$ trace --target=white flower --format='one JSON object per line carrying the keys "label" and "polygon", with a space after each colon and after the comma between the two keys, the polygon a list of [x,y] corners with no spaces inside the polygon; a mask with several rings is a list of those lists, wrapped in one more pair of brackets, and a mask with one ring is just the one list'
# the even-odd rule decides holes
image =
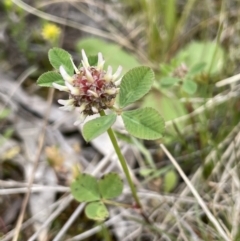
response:
{"label": "white flower", "polygon": [[70,59],[74,69],[75,73],[73,76],[70,76],[64,68],[63,66],[60,66],[59,71],[64,81],[64,85],[60,85],[56,83],[52,83],[53,87],[61,91],[69,92],[69,99],[65,100],[59,100],[58,103],[62,105],[61,109],[63,110],[70,111],[76,108],[80,114],[79,119],[73,124],[77,125],[83,122],[88,115],[92,115],[97,113],[102,110],[110,108],[114,105],[114,101],[116,96],[119,91],[118,85],[120,84],[121,78],[119,78],[122,70],[121,65],[113,75],[112,72],[112,67],[108,65],[107,73],[103,68],[105,62],[101,53],[98,53],[98,59],[97,66],[90,66],[89,61],[83,49],[82,51],[82,65],[84,66],[78,69],[73,62],[72,59]]}

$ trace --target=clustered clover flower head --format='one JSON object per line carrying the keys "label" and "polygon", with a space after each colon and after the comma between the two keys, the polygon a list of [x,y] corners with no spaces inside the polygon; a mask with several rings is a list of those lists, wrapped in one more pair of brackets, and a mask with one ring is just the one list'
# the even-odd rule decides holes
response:
{"label": "clustered clover flower head", "polygon": [[103,68],[105,62],[101,53],[98,53],[98,61],[97,66],[90,66],[89,61],[83,49],[82,51],[82,66],[78,69],[75,65],[71,58],[71,61],[75,71],[75,75],[71,76],[67,73],[63,66],[60,66],[59,70],[65,82],[65,85],[60,85],[56,83],[52,83],[53,87],[61,91],[65,91],[69,93],[69,99],[65,100],[60,99],[58,102],[59,104],[63,105],[60,109],[68,111],[72,111],[73,109],[77,108],[80,114],[79,119],[73,125],[78,125],[83,122],[88,115],[93,115],[100,112],[102,110],[109,108],[111,108],[114,104],[116,96],[119,90],[118,86],[119,86],[121,79],[119,78],[122,70],[121,66],[118,67],[116,73],[112,74],[112,67],[108,66],[107,72]]}

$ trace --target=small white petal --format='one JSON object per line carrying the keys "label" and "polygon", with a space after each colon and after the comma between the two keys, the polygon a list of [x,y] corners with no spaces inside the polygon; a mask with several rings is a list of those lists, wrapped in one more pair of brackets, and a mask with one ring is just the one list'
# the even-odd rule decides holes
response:
{"label": "small white petal", "polygon": [[63,79],[68,82],[71,83],[73,83],[73,78],[69,75],[68,74],[64,68],[63,66],[60,66],[59,70],[61,75],[62,75]]}
{"label": "small white petal", "polygon": [[112,76],[112,67],[110,66],[108,66],[107,73],[105,74]]}
{"label": "small white petal", "polygon": [[81,62],[84,68],[87,69],[89,67],[87,66],[86,66],[83,60]]}
{"label": "small white petal", "polygon": [[102,53],[98,53],[98,61],[97,68],[98,70],[102,70],[105,62],[103,58],[103,57]]}
{"label": "small white petal", "polygon": [[79,112],[83,112],[85,109],[87,105],[86,103],[82,103],[80,107],[79,108]]}
{"label": "small white petal", "polygon": [[74,122],[74,125],[77,126],[83,123],[85,120],[87,116],[88,115],[86,115],[82,113],[81,113],[77,121]]}
{"label": "small white petal", "polygon": [[86,68],[85,69],[87,80],[91,83],[95,82],[94,81],[93,77],[89,70]]}
{"label": "small white petal", "polygon": [[88,59],[84,50],[82,48],[82,54],[83,62],[82,60],[84,67],[86,66],[87,67],[91,66],[89,64]]}
{"label": "small white petal", "polygon": [[113,83],[116,79],[117,81],[117,79],[120,75],[122,70],[122,68],[123,67],[119,66],[116,72],[112,77],[112,79]]}
{"label": "small white petal", "polygon": [[73,86],[67,82],[65,82],[65,84],[68,88],[70,90],[71,94],[76,95],[80,95],[80,91],[79,88]]}
{"label": "small white petal", "polygon": [[62,100],[64,99],[59,99],[58,102],[60,104],[66,106],[72,105],[74,101],[74,99]]}
{"label": "small white petal", "polygon": [[74,63],[71,57],[70,59],[74,68],[76,74],[79,74],[80,72]]}
{"label": "small white petal", "polygon": [[60,104],[64,106],[58,108],[65,111],[71,111],[76,107],[72,104],[74,103],[74,99],[70,99],[66,100],[59,99],[58,102]]}
{"label": "small white petal", "polygon": [[69,88],[66,86],[60,85],[56,83],[52,83],[52,86],[57,89],[61,91],[64,91],[69,92]]}
{"label": "small white petal", "polygon": [[110,82],[112,79],[112,67],[110,66],[108,66],[107,73],[105,74],[104,79],[108,82]]}
{"label": "small white petal", "polygon": [[91,108],[94,113],[98,113],[99,112],[97,108],[95,107],[93,107]]}
{"label": "small white petal", "polygon": [[97,93],[91,90],[87,90],[87,93],[94,96],[94,97],[98,98],[99,97]]}
{"label": "small white petal", "polygon": [[115,81],[114,85],[115,83],[115,86],[119,86],[121,84],[122,78],[118,79],[120,80]]}

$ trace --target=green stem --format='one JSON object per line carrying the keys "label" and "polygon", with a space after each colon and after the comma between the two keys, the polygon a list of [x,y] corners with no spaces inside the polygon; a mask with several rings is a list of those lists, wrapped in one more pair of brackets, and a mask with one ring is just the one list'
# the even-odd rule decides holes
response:
{"label": "green stem", "polygon": [[[113,131],[110,127],[107,131],[112,143],[116,153],[118,157],[121,164],[123,170],[125,174],[129,185],[133,196],[137,205],[141,210],[142,208],[142,206],[139,198],[137,194],[136,189],[131,178],[128,167],[126,163],[126,161],[124,157],[121,152],[120,148],[117,142],[117,140]],[[105,116],[106,115],[104,111],[103,110],[99,112],[101,116]]]}

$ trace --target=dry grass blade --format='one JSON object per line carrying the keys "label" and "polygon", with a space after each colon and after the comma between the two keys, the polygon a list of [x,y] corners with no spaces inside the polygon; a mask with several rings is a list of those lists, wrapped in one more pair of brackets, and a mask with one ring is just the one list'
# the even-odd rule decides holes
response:
{"label": "dry grass blade", "polygon": [[16,4],[21,8],[22,8],[28,12],[37,16],[41,18],[61,24],[69,26],[80,30],[86,32],[96,35],[113,40],[113,37],[108,34],[107,32],[101,31],[101,30],[77,23],[73,21],[62,18],[48,14],[37,9],[19,0],[11,0]]}
{"label": "dry grass blade", "polygon": [[200,114],[206,111],[207,110],[217,106],[223,103],[228,101],[233,98],[237,98],[239,94],[238,92],[240,92],[237,90],[235,91],[231,91],[226,94],[222,93],[219,94],[213,97],[213,98],[209,100],[203,105],[199,107],[193,111],[189,114],[181,116],[172,120],[166,122],[166,126],[172,126],[174,122],[175,123],[179,123],[190,119],[190,118]]}
{"label": "dry grass blade", "polygon": [[240,74],[238,74],[230,77],[217,82],[215,85],[217,86],[215,87],[222,87],[226,85],[230,85],[238,81],[240,81]]}
{"label": "dry grass blade", "polygon": [[[36,214],[22,224],[21,229],[22,230],[26,228],[33,223],[34,223],[35,219],[39,214],[40,213],[36,213]],[[58,209],[58,206],[63,204],[62,203],[68,198],[66,197],[64,198],[63,198],[50,205],[48,208],[52,210],[56,208]],[[3,237],[2,237],[1,241],[7,241],[11,239],[14,235],[15,229],[14,229],[9,232]]]}
{"label": "dry grass blade", "polygon": [[104,31],[88,26],[69,20],[59,17],[51,15],[47,13],[41,11],[19,0],[11,0],[18,6],[26,11],[39,17],[53,22],[71,27],[85,32],[111,40],[127,48],[132,49],[136,49],[129,42],[126,38],[119,35],[114,34],[110,34],[109,32]]}
{"label": "dry grass blade", "polygon": [[35,66],[31,66],[31,67],[24,71],[18,79],[18,85],[16,87],[11,93],[8,97],[8,98],[5,102],[5,103],[1,109],[0,110],[0,115],[1,113],[7,105],[8,104],[10,100],[18,89],[23,83],[27,78],[30,75],[34,73],[37,69],[37,67]]}
{"label": "dry grass blade", "polygon": [[[100,231],[102,227],[103,226],[99,225],[83,233],[72,238],[65,240],[68,241],[78,241],[83,240],[89,237],[90,237]],[[115,216],[109,220],[104,223],[105,226],[107,227],[111,225],[112,225],[117,222],[121,215],[117,215]]]}
{"label": "dry grass blade", "polygon": [[61,240],[62,237],[71,225],[80,214],[83,210],[85,206],[85,204],[83,203],[81,203],[74,212],[65,224],[62,229],[58,232],[57,236],[52,240],[55,241]]}
{"label": "dry grass blade", "polygon": [[[112,27],[110,27],[109,32],[101,30],[97,28],[92,28],[94,27],[84,25],[80,23],[76,22],[49,14],[39,10],[25,3],[20,0],[11,0],[18,6],[26,11],[39,17],[62,25],[71,27],[100,37],[111,40],[126,48],[136,52],[142,60],[150,65],[154,65],[146,58],[146,54],[142,51],[140,49],[136,49],[136,45],[135,47],[126,37],[126,36],[120,34],[118,30],[116,29],[113,31]],[[98,2],[98,6],[99,8],[99,4]],[[108,26],[105,27],[109,28]]]}
{"label": "dry grass blade", "polygon": [[28,241],[33,241],[37,238],[39,233],[45,228],[49,225],[50,225],[53,220],[67,207],[72,200],[74,198],[70,195],[68,196],[67,196],[59,206],[47,219],[44,223],[38,230],[38,231],[29,238]]}
{"label": "dry grass blade", "polygon": [[[63,192],[69,192],[70,190],[70,188],[68,187],[64,187],[58,186],[60,187],[50,186],[40,186],[38,187],[30,187],[30,192],[32,193],[39,192],[44,192],[48,190],[50,191]],[[22,193],[27,193],[29,190],[29,188],[28,187],[24,187],[22,188],[12,188],[4,189],[0,190],[0,195],[6,195]]]}
{"label": "dry grass blade", "polygon": [[209,219],[213,224],[218,231],[219,233],[225,241],[230,241],[233,239],[229,237],[228,236],[218,221],[211,212],[208,208],[204,201],[199,194],[192,184],[179,165],[170,153],[163,144],[160,144],[160,146],[164,152],[177,170],[180,175],[183,179],[190,190],[196,199],[198,203],[202,208],[205,213]]}

